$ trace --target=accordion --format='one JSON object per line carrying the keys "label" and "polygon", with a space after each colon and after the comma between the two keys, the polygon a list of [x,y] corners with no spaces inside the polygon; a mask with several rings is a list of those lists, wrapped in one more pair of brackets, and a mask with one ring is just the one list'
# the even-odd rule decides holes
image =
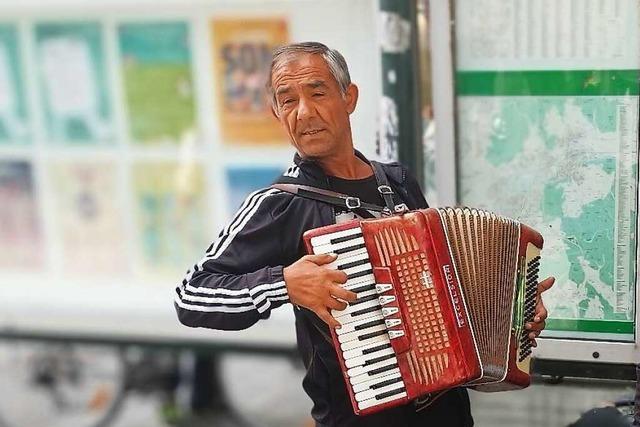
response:
{"label": "accordion", "polygon": [[531,342],[523,325],[534,318],[542,236],[524,224],[486,211],[467,208],[432,208],[379,219],[357,220],[307,231],[303,236],[307,251],[312,254],[334,253],[339,256],[327,267],[343,270],[349,278],[343,287],[357,293],[357,299],[344,310],[331,313],[343,325],[331,333],[355,414],[363,415],[406,403],[416,398],[441,392],[460,385],[472,386],[481,391],[496,391],[523,388],[529,385]]}

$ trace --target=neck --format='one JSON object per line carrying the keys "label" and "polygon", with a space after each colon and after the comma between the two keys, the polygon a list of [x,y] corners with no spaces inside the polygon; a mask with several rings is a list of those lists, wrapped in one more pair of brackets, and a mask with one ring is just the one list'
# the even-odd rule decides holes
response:
{"label": "neck", "polygon": [[371,166],[356,155],[351,144],[349,145],[347,150],[343,150],[339,153],[334,154],[323,158],[315,159],[327,175],[333,176],[345,179],[361,179],[371,176],[373,172]]}

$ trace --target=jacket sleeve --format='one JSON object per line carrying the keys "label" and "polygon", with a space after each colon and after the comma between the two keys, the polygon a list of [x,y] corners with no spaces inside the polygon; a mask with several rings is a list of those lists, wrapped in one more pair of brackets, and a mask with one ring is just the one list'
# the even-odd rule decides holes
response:
{"label": "jacket sleeve", "polygon": [[289,195],[275,189],[265,189],[254,192],[247,198],[234,217],[220,233],[218,239],[208,248],[204,257],[188,271],[182,282],[175,288],[174,303],[180,323],[192,327],[202,327],[225,330],[239,330],[249,327],[261,319],[269,317],[271,310],[289,301],[283,275],[282,241],[278,237],[284,226],[285,215],[274,215]]}

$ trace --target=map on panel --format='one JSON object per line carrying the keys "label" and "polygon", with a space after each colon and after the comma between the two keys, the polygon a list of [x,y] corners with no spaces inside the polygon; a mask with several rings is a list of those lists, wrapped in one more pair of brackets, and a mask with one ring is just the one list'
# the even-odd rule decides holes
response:
{"label": "map on panel", "polygon": [[635,241],[638,121],[638,96],[464,96],[458,98],[459,166],[460,200],[464,205],[482,207],[519,219],[541,232],[545,239],[541,277],[556,275],[557,285],[548,292],[545,301],[550,311],[549,329],[605,334],[633,334],[636,245]]}

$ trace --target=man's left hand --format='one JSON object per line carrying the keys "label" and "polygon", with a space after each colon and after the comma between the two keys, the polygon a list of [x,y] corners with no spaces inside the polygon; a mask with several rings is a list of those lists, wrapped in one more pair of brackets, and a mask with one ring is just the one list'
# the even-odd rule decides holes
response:
{"label": "man's left hand", "polygon": [[536,309],[533,322],[530,322],[525,325],[526,329],[530,331],[529,337],[533,342],[533,346],[536,348],[537,344],[534,338],[538,337],[541,332],[545,327],[545,321],[548,314],[541,297],[541,294],[551,288],[555,281],[555,277],[549,277],[538,284],[537,291]]}

